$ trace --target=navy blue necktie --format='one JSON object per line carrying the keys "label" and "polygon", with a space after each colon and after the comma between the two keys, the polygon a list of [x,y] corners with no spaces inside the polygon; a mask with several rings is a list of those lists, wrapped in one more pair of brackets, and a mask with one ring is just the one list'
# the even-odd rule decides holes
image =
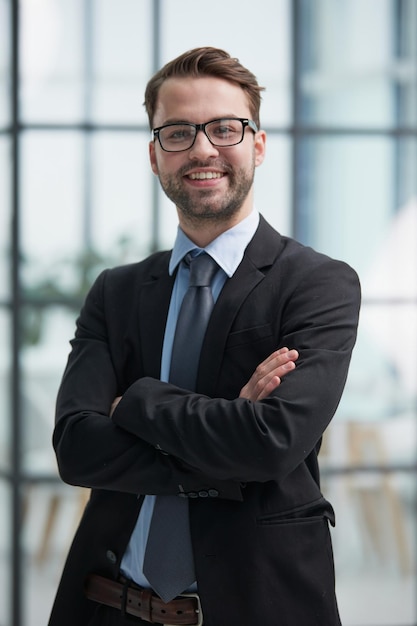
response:
{"label": "navy blue necktie", "polygon": [[[188,500],[177,496],[158,496],[155,503],[145,554],[143,571],[152,587],[166,603],[189,588],[195,580],[194,568],[189,523]],[[216,262],[205,252],[193,258],[188,254],[184,262],[190,266],[189,286],[183,300],[178,317],[173,344],[169,379],[173,384],[189,390],[195,390],[196,379],[201,348],[214,302],[211,290],[211,281],[218,268]]]}

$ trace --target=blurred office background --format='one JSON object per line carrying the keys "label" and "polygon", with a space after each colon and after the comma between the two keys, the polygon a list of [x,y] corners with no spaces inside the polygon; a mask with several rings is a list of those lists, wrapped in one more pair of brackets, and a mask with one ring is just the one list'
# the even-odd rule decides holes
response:
{"label": "blurred office background", "polygon": [[223,46],[250,68],[266,88],[261,119],[268,134],[267,160],[257,171],[256,206],[279,231],[355,266],[364,287],[360,330],[345,395],[324,441],[321,457],[324,492],[335,505],[338,523],[333,533],[340,608],[344,626],[415,626],[417,622],[416,544],[417,334],[417,0],[229,0],[60,0],[0,0],[0,626],[41,626],[46,623],[62,564],[88,493],[59,482],[51,446],[55,396],[68,352],[76,316],[87,288],[101,268],[142,258],[151,251],[172,246],[176,227],[176,212],[160,191],[148,165],[147,146],[150,137],[142,102],[146,81],[161,64],[194,45]]}

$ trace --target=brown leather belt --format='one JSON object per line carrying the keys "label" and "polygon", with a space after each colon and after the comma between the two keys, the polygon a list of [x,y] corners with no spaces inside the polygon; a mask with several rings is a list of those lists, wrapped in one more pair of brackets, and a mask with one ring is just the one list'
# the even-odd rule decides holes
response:
{"label": "brown leather belt", "polygon": [[123,582],[114,581],[92,573],[87,578],[85,584],[85,596],[91,600],[120,610],[149,622],[170,625],[195,625],[202,624],[201,609],[198,596],[194,594],[179,596],[166,604],[157,596],[153,594],[151,590],[142,588],[129,581]]}

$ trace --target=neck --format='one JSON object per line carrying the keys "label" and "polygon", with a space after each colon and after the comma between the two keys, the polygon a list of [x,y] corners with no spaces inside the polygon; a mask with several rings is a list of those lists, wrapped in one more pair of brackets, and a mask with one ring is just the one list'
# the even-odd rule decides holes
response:
{"label": "neck", "polygon": [[239,223],[249,215],[252,210],[252,206],[250,208],[226,219],[220,219],[219,216],[213,216],[211,219],[185,216],[178,210],[179,225],[188,238],[200,248],[204,248],[215,239],[222,234]]}

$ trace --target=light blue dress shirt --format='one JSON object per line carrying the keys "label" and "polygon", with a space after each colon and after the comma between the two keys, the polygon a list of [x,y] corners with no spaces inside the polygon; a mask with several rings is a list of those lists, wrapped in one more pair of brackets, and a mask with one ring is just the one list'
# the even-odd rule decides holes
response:
{"label": "light blue dress shirt", "polygon": [[[203,249],[219,264],[219,269],[213,278],[212,287],[213,299],[216,301],[227,279],[233,275],[242,260],[246,247],[252,238],[259,224],[259,214],[254,209],[247,217],[232,228],[223,233]],[[178,228],[177,236],[175,242],[170,261],[169,272],[172,275],[179,264],[179,268],[172,292],[165,331],[162,355],[160,376],[162,381],[168,381],[173,341],[176,324],[182,300],[188,287],[189,277],[189,268],[181,261],[190,251],[194,257],[202,251]],[[149,495],[145,498],[121,564],[121,573],[141,586],[149,588],[150,584],[143,573],[143,562],[152,514],[156,496]]]}

